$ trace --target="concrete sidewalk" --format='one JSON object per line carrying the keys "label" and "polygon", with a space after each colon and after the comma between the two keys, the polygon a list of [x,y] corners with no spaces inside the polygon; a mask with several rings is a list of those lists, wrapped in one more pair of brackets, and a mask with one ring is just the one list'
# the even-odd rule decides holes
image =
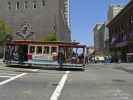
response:
{"label": "concrete sidewalk", "polygon": [[119,63],[121,64],[117,64],[116,68],[122,70],[123,70],[127,72],[133,73],[133,63]]}
{"label": "concrete sidewalk", "polygon": [[3,64],[3,59],[0,59],[0,64]]}
{"label": "concrete sidewalk", "polygon": [[102,64],[98,63],[96,64],[88,64],[87,67],[91,67],[96,66],[103,67],[108,68],[106,67],[110,68],[122,70],[128,72],[132,72],[133,74],[133,63],[107,63],[109,64],[101,63]]}

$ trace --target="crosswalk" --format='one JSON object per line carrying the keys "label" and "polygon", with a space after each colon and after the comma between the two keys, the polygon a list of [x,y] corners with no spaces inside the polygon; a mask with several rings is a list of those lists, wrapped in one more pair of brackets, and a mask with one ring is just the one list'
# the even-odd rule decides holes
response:
{"label": "crosswalk", "polygon": [[10,78],[15,76],[19,74],[13,73],[8,73],[4,72],[6,73],[0,73],[0,78]]}
{"label": "crosswalk", "polygon": [[9,72],[11,71],[3,72],[1,70],[0,75],[0,86],[4,85],[5,84],[10,83],[10,82],[15,80],[28,74],[30,73],[28,72],[36,72],[40,70],[37,69],[25,69],[21,72],[11,72],[13,71]]}

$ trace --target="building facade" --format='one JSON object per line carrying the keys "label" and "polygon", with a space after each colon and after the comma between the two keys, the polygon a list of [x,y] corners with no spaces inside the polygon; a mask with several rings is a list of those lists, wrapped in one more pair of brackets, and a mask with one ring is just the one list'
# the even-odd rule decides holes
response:
{"label": "building facade", "polygon": [[119,5],[110,5],[108,11],[108,12],[107,16],[108,14],[107,18],[108,22],[112,20],[124,7],[125,6]]}
{"label": "building facade", "polygon": [[68,0],[0,0],[0,19],[4,20],[10,26],[13,31],[12,34],[14,39],[21,39],[23,38],[35,40],[43,40],[43,38],[50,33],[55,33],[59,40],[62,41],[70,41],[71,39],[70,29],[69,4],[70,1]]}
{"label": "building facade", "polygon": [[[105,25],[107,25],[109,21],[110,21],[116,16],[118,16],[116,15],[120,13],[119,12],[125,7],[122,5],[110,5],[107,13],[107,22],[106,20]],[[109,31],[108,27],[105,27],[104,38],[104,46],[105,50],[109,55]]]}
{"label": "building facade", "polygon": [[132,63],[133,59],[133,15],[132,11],[133,7],[133,1],[131,0],[119,14],[109,22],[107,26],[109,29],[109,38],[110,46],[110,50],[113,54],[111,55],[114,55],[114,59],[112,60],[117,61],[119,60],[123,62],[131,61]]}
{"label": "building facade", "polygon": [[97,55],[102,54],[102,52],[104,48],[104,32],[102,31],[104,31],[103,27],[104,29],[104,24],[96,24],[93,30],[94,34],[94,45],[95,51]]}

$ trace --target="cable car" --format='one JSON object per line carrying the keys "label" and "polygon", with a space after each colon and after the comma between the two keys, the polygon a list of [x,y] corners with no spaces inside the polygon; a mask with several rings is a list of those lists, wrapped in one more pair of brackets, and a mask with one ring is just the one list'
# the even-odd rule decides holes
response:
{"label": "cable car", "polygon": [[85,45],[81,45],[77,42],[42,42],[38,41],[20,40],[15,40],[17,41],[12,41],[6,44],[4,52],[4,62],[5,64],[10,66],[11,65],[26,65],[30,66],[37,65],[47,65],[52,66],[50,65],[58,66],[61,68],[68,67],[70,68],[75,67],[79,68],[84,68],[85,64],[85,51],[86,47]]}

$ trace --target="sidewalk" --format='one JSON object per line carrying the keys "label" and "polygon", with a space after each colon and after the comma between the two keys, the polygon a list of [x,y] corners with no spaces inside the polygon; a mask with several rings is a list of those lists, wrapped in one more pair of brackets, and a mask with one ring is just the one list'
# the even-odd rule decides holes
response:
{"label": "sidewalk", "polygon": [[117,64],[116,68],[122,70],[123,70],[127,72],[133,73],[133,63],[119,63],[121,64]]}
{"label": "sidewalk", "polygon": [[87,67],[93,66],[97,66],[101,67],[99,66],[103,67],[107,67],[116,69],[121,70],[128,72],[132,72],[133,74],[133,63],[106,63],[108,64],[102,63],[98,63],[94,64],[88,64]]}
{"label": "sidewalk", "polygon": [[3,64],[3,59],[0,59],[0,64]]}

